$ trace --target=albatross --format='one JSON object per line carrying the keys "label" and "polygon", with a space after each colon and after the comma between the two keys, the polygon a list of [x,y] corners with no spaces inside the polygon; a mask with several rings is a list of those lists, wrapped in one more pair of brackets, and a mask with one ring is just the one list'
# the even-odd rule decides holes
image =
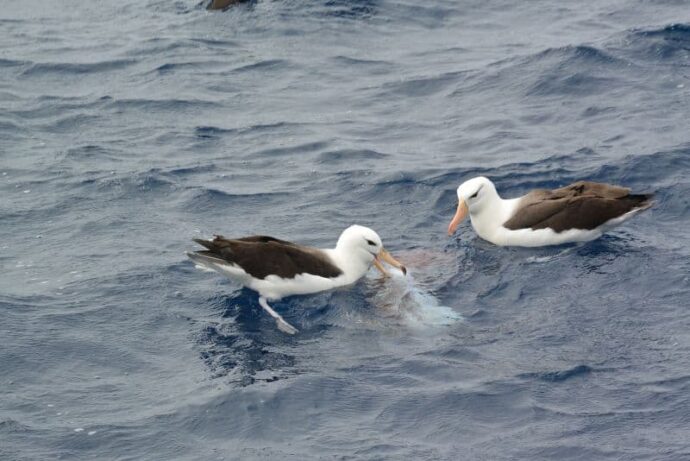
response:
{"label": "albatross", "polygon": [[493,183],[487,177],[476,177],[461,184],[457,189],[458,205],[456,213],[448,227],[448,233],[451,237],[469,212],[472,226],[480,237],[499,246],[512,246],[535,247],[593,240],[612,228],[652,205],[652,194],[631,194],[629,188],[614,185],[585,181],[579,181],[564,187],[552,190],[540,189],[514,199],[503,199],[499,196]]}
{"label": "albatross", "polygon": [[231,239],[216,234],[213,240],[192,239],[207,249],[188,253],[188,257],[197,264],[220,273],[259,293],[259,304],[275,319],[279,330],[293,335],[299,331],[283,319],[268,303],[291,295],[310,294],[352,284],[365,275],[373,264],[384,276],[389,275],[381,262],[386,262],[406,274],[406,268],[386,251],[378,234],[365,226],[353,225],[343,231],[334,249],[320,249],[301,245],[268,236],[253,236]]}

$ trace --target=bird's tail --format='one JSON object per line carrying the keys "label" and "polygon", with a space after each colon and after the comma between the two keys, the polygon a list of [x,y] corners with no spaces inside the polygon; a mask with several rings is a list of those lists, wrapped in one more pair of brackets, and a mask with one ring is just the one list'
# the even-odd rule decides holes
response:
{"label": "bird's tail", "polygon": [[653,194],[631,194],[626,197],[634,203],[634,208],[640,211],[650,208],[654,203],[654,198]]}
{"label": "bird's tail", "polygon": [[222,246],[215,241],[204,240],[200,239],[193,239],[193,240],[208,249],[191,252],[187,252],[187,256],[200,268],[214,271],[224,275],[241,283],[246,283],[247,276],[246,272],[227,259],[227,251],[224,255]]}
{"label": "bird's tail", "polygon": [[206,247],[210,252],[214,252],[218,251],[218,247],[215,243],[214,241],[195,238],[191,239],[200,245]]}
{"label": "bird's tail", "polygon": [[227,263],[220,254],[220,249],[214,241],[195,238],[192,240],[207,249],[193,252],[187,252],[187,256],[193,261],[198,264],[212,269],[216,269],[218,264],[223,264]]}
{"label": "bird's tail", "polygon": [[217,264],[222,264],[226,261],[216,256],[214,256],[211,252],[204,250],[200,251],[194,252],[186,252],[187,256],[194,262],[199,265],[206,267],[213,268]]}
{"label": "bird's tail", "polygon": [[192,260],[196,267],[198,269],[209,272],[213,272],[220,273],[224,275],[228,275],[225,272],[224,261],[211,255],[206,254],[205,255],[206,251],[200,251],[196,252],[186,252],[187,256]]}

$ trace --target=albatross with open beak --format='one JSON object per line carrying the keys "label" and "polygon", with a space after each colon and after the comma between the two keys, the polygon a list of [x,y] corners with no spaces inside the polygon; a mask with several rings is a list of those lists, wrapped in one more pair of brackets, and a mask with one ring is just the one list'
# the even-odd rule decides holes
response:
{"label": "albatross with open beak", "polygon": [[552,190],[534,190],[521,197],[503,200],[498,194],[493,183],[485,177],[476,177],[465,182],[457,188],[458,204],[456,213],[448,227],[448,235],[452,235],[466,216],[470,215],[472,226],[480,237],[496,245],[534,247],[593,240],[612,228],[620,224],[639,212],[651,206],[652,194],[630,194],[630,189],[613,185],[584,181],[580,181],[564,187]]}
{"label": "albatross with open beak", "polygon": [[280,330],[293,335],[298,331],[269,306],[268,300],[279,300],[285,296],[315,293],[354,283],[367,273],[372,264],[385,276],[389,275],[382,263],[386,262],[406,274],[406,268],[386,251],[378,234],[367,227],[353,225],[343,231],[334,249],[319,249],[301,245],[267,236],[255,236],[233,239],[217,236],[212,240],[193,239],[207,249],[186,254],[196,263],[218,272],[257,292],[259,296],[259,304],[275,319]]}

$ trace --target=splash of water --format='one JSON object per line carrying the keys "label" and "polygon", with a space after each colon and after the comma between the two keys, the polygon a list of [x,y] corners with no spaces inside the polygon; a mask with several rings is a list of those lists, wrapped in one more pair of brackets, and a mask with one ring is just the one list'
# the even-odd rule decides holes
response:
{"label": "splash of water", "polygon": [[374,297],[373,303],[384,312],[391,316],[396,317],[407,326],[414,328],[420,328],[450,325],[462,319],[461,315],[448,306],[441,305],[432,293],[420,287],[410,273],[406,276],[398,273],[392,272],[390,277],[384,281]]}

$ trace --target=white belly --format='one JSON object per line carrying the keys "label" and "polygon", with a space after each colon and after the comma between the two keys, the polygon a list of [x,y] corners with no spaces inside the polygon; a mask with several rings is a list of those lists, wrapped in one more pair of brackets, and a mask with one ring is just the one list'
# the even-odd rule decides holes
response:
{"label": "white belly", "polygon": [[540,229],[534,230],[530,229],[510,230],[500,226],[487,240],[499,246],[511,246],[534,247],[565,244],[566,243],[590,241],[601,236],[602,232],[599,228],[591,230],[587,230],[573,229],[557,233],[550,229]]}
{"label": "white belly", "polygon": [[250,283],[246,286],[256,291],[269,300],[279,299],[286,296],[305,294],[309,294],[332,289],[346,284],[345,277],[342,275],[336,278],[326,278],[317,276],[310,274],[301,274],[291,279],[285,279],[272,274],[263,279],[256,279],[252,278]]}
{"label": "white belly", "polygon": [[597,228],[589,230],[583,229],[572,229],[560,232],[556,232],[549,228],[543,229],[527,229],[511,230],[506,228],[501,225],[493,229],[479,228],[475,228],[479,236],[499,246],[513,246],[532,247],[558,245],[568,243],[585,242],[598,238],[605,232],[617,226],[628,219],[641,210],[635,209],[617,218],[612,219]]}

